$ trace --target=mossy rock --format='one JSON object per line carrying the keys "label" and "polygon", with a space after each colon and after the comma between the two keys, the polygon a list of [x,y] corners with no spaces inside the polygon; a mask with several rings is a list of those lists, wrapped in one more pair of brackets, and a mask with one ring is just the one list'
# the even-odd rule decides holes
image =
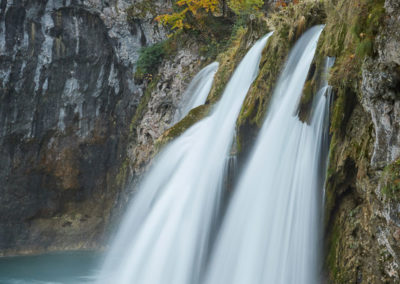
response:
{"label": "mossy rock", "polygon": [[325,19],[325,13],[323,9],[323,4],[319,2],[309,2],[291,6],[269,15],[267,22],[268,26],[275,32],[268,41],[264,49],[260,63],[260,71],[247,96],[246,97],[237,122],[237,140],[238,152],[246,151],[251,148],[252,138],[261,126],[264,120],[273,91],[288,55],[291,48],[300,36],[309,28],[317,24],[322,24]]}
{"label": "mossy rock", "polygon": [[321,52],[321,47],[324,42],[320,40],[318,43],[317,49],[308,73],[306,81],[304,85],[302,94],[298,108],[297,113],[300,120],[304,122],[309,123],[310,121],[313,103],[315,97],[318,92],[321,88],[324,81],[328,79],[323,77],[328,76],[325,71],[327,56]]}
{"label": "mossy rock", "polygon": [[218,55],[216,60],[220,64],[217,72],[214,77],[213,85],[209,95],[207,99],[207,103],[214,103],[218,101],[224,90],[226,85],[238,64],[245,54],[247,49],[246,44],[246,35],[249,29],[245,28],[240,28],[230,41],[229,46],[226,51],[219,55]]}
{"label": "mossy rock", "polygon": [[217,72],[214,78],[213,86],[207,99],[207,103],[214,103],[219,100],[228,82],[236,68],[253,44],[260,38],[269,32],[270,30],[265,19],[263,18],[257,18],[251,21],[242,21],[239,17],[232,29],[232,35],[226,43],[225,51],[219,54],[216,59],[220,64]]}
{"label": "mossy rock", "polygon": [[190,111],[183,119],[167,130],[163,134],[163,135],[158,138],[156,142],[156,147],[159,148],[174,139],[180,136],[184,132],[196,123],[201,120],[209,114],[212,105],[206,104],[207,105],[202,105],[195,108]]}
{"label": "mossy rock", "polygon": [[[331,109],[331,117],[330,132],[332,136],[331,140],[326,187],[325,224],[326,240],[327,246],[325,260],[329,283],[349,283],[357,282],[357,272],[355,268],[364,261],[358,252],[352,252],[352,248],[347,247],[351,233],[347,230],[350,223],[344,212],[349,212],[353,209],[345,206],[345,201],[353,198],[359,203],[359,196],[352,197],[355,193],[357,187],[356,182],[360,180],[367,180],[370,173],[370,163],[374,140],[374,130],[370,115],[365,112],[360,104],[360,93],[361,71],[365,58],[375,56],[374,40],[379,28],[374,23],[380,23],[383,19],[382,9],[384,1],[359,0],[355,1],[340,0],[334,1],[327,0],[324,7],[327,12],[327,22],[321,37],[322,44],[318,47],[321,55],[337,57],[329,78],[329,83],[333,88],[335,99]],[[388,169],[388,173],[382,180],[383,184],[391,184],[392,179]],[[355,264],[348,263],[344,259],[349,259],[349,255],[354,255],[351,259]],[[387,187],[389,195],[396,190]]]}
{"label": "mossy rock", "polygon": [[[331,71],[329,78],[329,83],[333,88],[335,95],[335,99],[331,111],[331,115],[330,132],[332,136],[332,141],[330,147],[330,157],[327,180],[329,181],[329,177],[335,173],[335,169],[338,162],[338,155],[343,152],[344,139],[350,118],[355,108],[359,105],[359,101],[361,73],[362,64],[366,56],[374,54],[357,51],[361,42],[360,37],[372,39],[377,35],[377,28],[374,23],[381,22],[383,16],[382,12],[384,1],[382,0],[377,1],[365,0],[351,1],[341,0],[334,3],[331,1],[325,1],[325,9],[327,12],[327,21],[325,29],[321,36],[321,44],[317,52],[325,56],[332,56],[336,57],[336,61]],[[373,19],[373,29],[368,26],[370,22],[369,18]]]}
{"label": "mossy rock", "polygon": [[[377,1],[365,0],[352,1],[340,0],[338,1],[325,1],[325,9],[327,12],[327,20],[325,28],[321,36],[320,45],[318,49],[319,54],[326,56],[331,56],[336,57],[335,64],[332,69],[329,78],[329,83],[333,88],[335,95],[335,99],[331,111],[331,115],[330,132],[332,136],[332,141],[330,147],[330,158],[328,172],[328,181],[330,175],[334,173],[338,159],[337,157],[338,153],[342,152],[343,142],[350,117],[355,109],[359,104],[359,95],[361,92],[359,88],[359,83],[361,79],[361,72],[362,64],[366,56],[374,54],[360,51],[360,44],[364,44],[360,37],[373,41],[378,31],[376,24],[381,22],[383,16],[382,12],[384,1],[382,0]],[[369,27],[370,23],[373,23],[373,27]]]}
{"label": "mossy rock", "polygon": [[136,109],[135,114],[132,119],[130,125],[130,134],[132,137],[132,134],[135,130],[143,116],[147,108],[149,101],[150,101],[152,92],[155,90],[159,81],[159,77],[155,77],[149,82],[142,97],[141,98],[139,104]]}
{"label": "mossy rock", "polygon": [[398,160],[389,165],[384,168],[380,181],[381,188],[381,192],[385,198],[389,201],[398,202],[400,201],[400,159],[398,159]]}

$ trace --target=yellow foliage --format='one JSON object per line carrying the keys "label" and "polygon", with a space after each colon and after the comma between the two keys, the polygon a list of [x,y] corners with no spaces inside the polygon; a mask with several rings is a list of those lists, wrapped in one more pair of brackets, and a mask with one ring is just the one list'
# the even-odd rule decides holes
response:
{"label": "yellow foliage", "polygon": [[168,14],[159,15],[156,20],[162,24],[170,26],[172,30],[179,30],[193,28],[193,27],[189,22],[187,17],[189,12],[197,20],[204,16],[208,13],[212,13],[217,11],[219,4],[218,0],[178,0],[176,3],[177,6],[182,7],[181,11]]}

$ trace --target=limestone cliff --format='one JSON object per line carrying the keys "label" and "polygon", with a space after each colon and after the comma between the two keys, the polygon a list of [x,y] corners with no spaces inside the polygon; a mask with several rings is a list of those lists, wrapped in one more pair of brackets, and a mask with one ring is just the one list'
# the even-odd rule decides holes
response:
{"label": "limestone cliff", "polygon": [[[329,12],[325,39],[325,52],[338,57],[330,81],[336,93],[336,99],[333,107],[331,128],[332,138],[327,185],[326,236],[326,262],[329,280],[333,283],[397,283],[400,278],[400,255],[399,190],[398,179],[400,175],[397,161],[400,157],[399,148],[400,75],[399,70],[399,49],[400,7],[398,1],[387,0],[374,2],[368,1],[340,2],[326,7],[332,11],[331,17],[336,20],[329,21]],[[332,14],[342,13],[339,19]]]}
{"label": "limestone cliff", "polygon": [[[306,120],[308,106],[315,86],[311,83],[319,73],[318,65],[326,55],[337,58],[328,80],[335,92],[331,113],[331,143],[326,185],[324,267],[326,283],[398,283],[400,279],[400,8],[398,0],[342,0],[306,1],[267,15],[266,19],[245,22],[232,28],[230,21],[220,22],[225,34],[223,48],[214,52],[215,42],[199,42],[194,33],[167,42],[172,51],[156,66],[152,76],[133,79],[140,48],[166,39],[166,33],[152,18],[171,4],[161,1],[137,1],[134,6],[129,0],[81,0],[12,1],[0,0],[0,194],[0,254],[28,253],[55,250],[100,248],[111,218],[117,218],[135,189],[135,184],[148,166],[159,144],[173,138],[208,113],[210,106],[218,100],[235,67],[256,38],[271,30],[275,31],[264,51],[259,74],[248,94],[237,123],[237,143],[240,161],[244,161],[267,112],[270,95],[291,47],[305,30],[315,24],[326,24],[319,43],[312,73],[308,78],[299,110],[301,120]],[[206,105],[194,110],[182,122],[171,128],[175,110],[179,105],[180,97],[191,77],[203,66],[215,58],[221,63]]]}
{"label": "limestone cliff", "polygon": [[[166,38],[165,31],[152,21],[153,15],[146,14],[139,19],[127,20],[127,10],[131,5],[130,1],[114,0],[55,0],[37,1],[1,0],[0,5],[0,204],[0,254],[26,253],[50,250],[97,248],[121,182],[116,178],[125,157],[128,139],[129,126],[143,93],[142,86],[135,84],[133,74],[140,47]],[[169,5],[154,2],[154,8],[164,9]]]}

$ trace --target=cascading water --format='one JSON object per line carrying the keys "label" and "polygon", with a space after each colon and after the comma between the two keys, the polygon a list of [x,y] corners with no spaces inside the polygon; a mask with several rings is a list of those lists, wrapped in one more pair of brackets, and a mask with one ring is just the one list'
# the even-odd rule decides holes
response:
{"label": "cascading water", "polygon": [[190,110],[205,103],[212,86],[214,76],[217,71],[219,66],[219,62],[213,62],[202,69],[192,80],[187,89],[184,93],[182,97],[181,107],[177,111],[174,118],[174,121],[177,122],[186,116]]}
{"label": "cascading water", "polygon": [[318,252],[321,197],[322,193],[320,173],[320,168],[323,164],[323,143],[327,141],[326,122],[327,104],[328,100],[323,94],[326,87],[318,95],[309,125],[300,121],[295,114],[310,65],[313,59],[319,37],[324,26],[317,26],[306,32],[299,40],[292,51],[278,83],[265,121],[258,139],[226,212],[225,219],[216,242],[206,278],[205,283],[210,284],[285,283],[309,284],[318,282]]}
{"label": "cascading water", "polygon": [[219,207],[225,164],[233,139],[235,123],[244,99],[251,84],[257,75],[262,51],[270,35],[269,33],[251,48],[235,71],[226,88],[220,101],[209,116],[193,126],[164,149],[155,160],[152,168],[143,181],[128,211],[99,278],[99,283],[176,284],[198,283],[210,248],[209,242],[216,223]]}

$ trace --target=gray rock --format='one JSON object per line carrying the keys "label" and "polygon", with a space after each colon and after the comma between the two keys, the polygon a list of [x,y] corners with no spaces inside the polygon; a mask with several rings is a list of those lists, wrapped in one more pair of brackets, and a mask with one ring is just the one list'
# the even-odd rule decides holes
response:
{"label": "gray rock", "polygon": [[381,31],[376,39],[376,48],[378,52],[377,58],[373,59],[368,59],[363,66],[362,95],[361,101],[365,110],[370,113],[375,129],[376,138],[374,150],[371,163],[374,167],[383,167],[392,162],[400,158],[400,51],[399,47],[400,39],[400,3],[395,0],[386,0],[385,7],[387,14],[385,21],[385,28]]}
{"label": "gray rock", "polygon": [[152,93],[144,115],[137,127],[135,141],[131,146],[128,152],[133,169],[133,176],[140,177],[147,168],[155,152],[155,142],[165,131],[173,125],[175,112],[179,106],[184,92],[190,80],[200,68],[201,64],[199,60],[198,48],[194,44],[178,51],[178,52],[172,60],[164,61],[158,72],[160,79]]}
{"label": "gray rock", "polygon": [[[124,182],[118,179],[119,170],[125,159],[128,140],[129,124],[142,94],[142,86],[136,86],[133,80],[133,74],[140,47],[165,38],[165,32],[154,23],[151,15],[138,21],[128,22],[126,9],[132,1],[122,0],[0,0],[0,204],[0,254],[26,253],[53,250],[95,248],[101,244],[101,238],[116,196]],[[155,3],[160,6],[165,3]]]}

